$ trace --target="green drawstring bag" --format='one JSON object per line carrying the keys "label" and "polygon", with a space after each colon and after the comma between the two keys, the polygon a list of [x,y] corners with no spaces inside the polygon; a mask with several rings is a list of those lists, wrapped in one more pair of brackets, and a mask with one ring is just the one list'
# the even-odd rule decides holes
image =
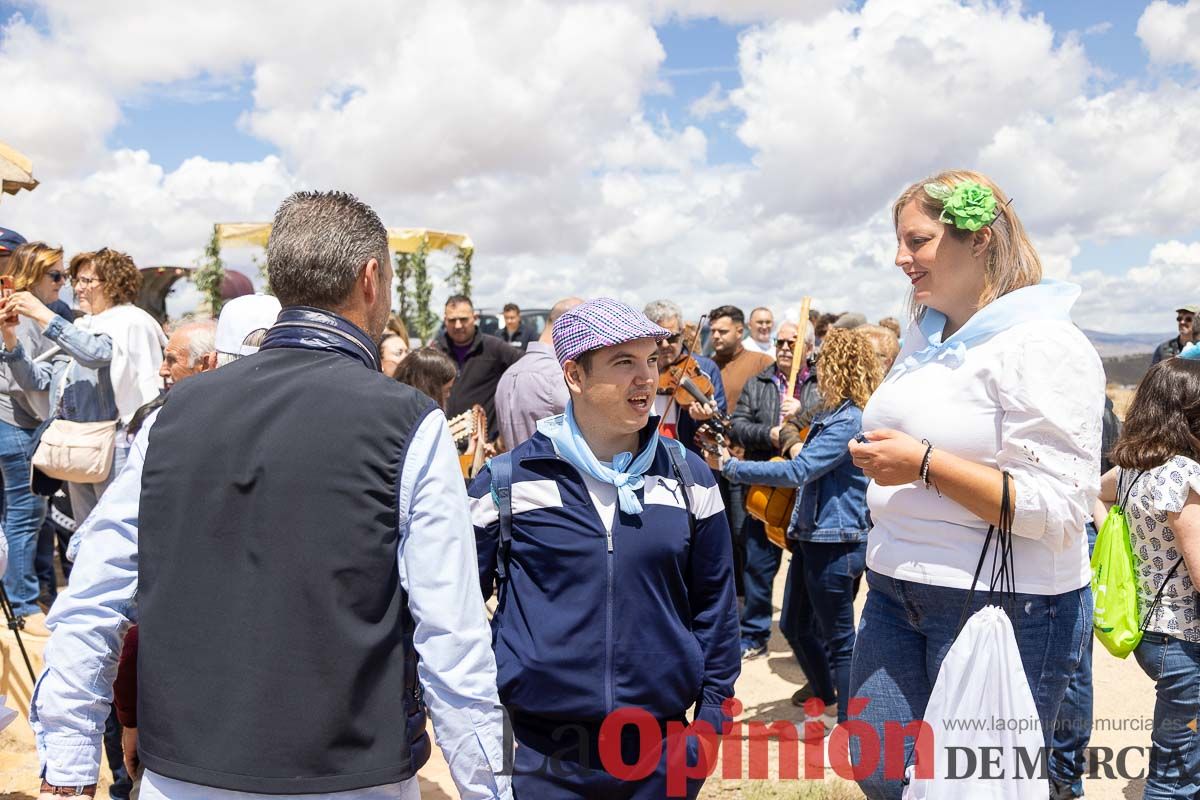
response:
{"label": "green drawstring bag", "polygon": [[1122,505],[1113,505],[1109,511],[1098,533],[1091,561],[1092,576],[1091,585],[1094,602],[1094,634],[1111,654],[1123,659],[1138,646],[1142,635],[1137,605],[1138,597],[1134,557],[1129,528]]}

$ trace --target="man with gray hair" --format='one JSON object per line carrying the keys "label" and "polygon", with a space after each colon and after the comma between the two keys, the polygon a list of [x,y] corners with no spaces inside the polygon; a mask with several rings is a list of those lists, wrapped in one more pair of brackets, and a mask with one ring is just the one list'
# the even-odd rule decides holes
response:
{"label": "man with gray hair", "polygon": [[669,395],[656,393],[653,413],[660,418],[659,431],[661,435],[677,439],[688,449],[703,455],[695,439],[700,424],[719,414],[727,414],[726,397],[719,367],[711,359],[687,350],[690,343],[683,341],[682,312],[677,304],[669,300],[656,300],[647,304],[643,311],[648,319],[670,332],[668,337],[658,342],[658,368],[660,376],[687,356],[694,358],[699,368],[713,383],[712,404],[689,403],[682,412],[680,404]]}
{"label": "man with gray hair", "polygon": [[164,388],[168,390],[179,381],[215,366],[216,321],[205,319],[183,323],[172,330],[164,350],[163,361],[160,367],[159,374],[164,383]]}
{"label": "man with gray hair", "polygon": [[509,367],[499,379],[495,394],[495,408],[498,427],[505,448],[510,450],[533,436],[538,420],[563,413],[570,396],[553,346],[552,333],[553,324],[562,314],[584,302],[579,297],[570,297],[558,301],[551,309],[548,322],[538,340],[528,343],[525,348],[525,355]]}
{"label": "man with gray hair", "polygon": [[429,756],[425,703],[462,798],[511,797],[502,768],[502,724],[489,629],[473,566],[475,552],[463,481],[444,417],[430,399],[380,373],[377,345],[387,322],[392,275],[385,228],[371,209],[345,192],[300,192],[287,199],[277,212],[268,248],[271,283],[283,307],[257,352],[175,387],[153,424],[154,448],[143,430],[134,444],[128,465],[98,506],[70,585],[47,622],[54,631],[31,714],[43,768],[43,793],[94,795],[99,765],[98,722],[110,696],[121,632],[131,619],[139,622],[138,753],[145,770],[141,798],[232,800],[248,793],[280,797],[417,798],[416,773]]}

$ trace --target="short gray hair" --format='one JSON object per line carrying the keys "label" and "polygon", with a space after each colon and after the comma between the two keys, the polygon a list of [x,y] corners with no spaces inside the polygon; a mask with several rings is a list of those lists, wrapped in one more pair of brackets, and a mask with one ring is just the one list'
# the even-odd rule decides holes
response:
{"label": "short gray hair", "polygon": [[333,310],[341,307],[347,300],[363,266],[374,257],[384,267],[389,261],[387,230],[371,208],[349,193],[338,191],[321,192],[304,191],[295,193],[283,201],[276,213],[267,247],[267,266],[271,288],[283,306],[305,305]]}
{"label": "short gray hair", "polygon": [[674,302],[667,300],[658,300],[650,302],[646,305],[643,311],[644,315],[652,322],[656,324],[660,324],[665,321],[673,319],[682,324],[682,312],[679,306]]}
{"label": "short gray hair", "polygon": [[215,352],[216,322],[210,319],[189,323],[182,327],[188,332],[187,364],[189,368],[195,367],[197,362],[205,355]]}

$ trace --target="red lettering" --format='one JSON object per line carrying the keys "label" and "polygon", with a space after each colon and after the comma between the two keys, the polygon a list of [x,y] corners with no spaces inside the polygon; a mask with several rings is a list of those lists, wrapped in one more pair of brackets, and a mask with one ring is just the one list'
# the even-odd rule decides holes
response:
{"label": "red lettering", "polygon": [[[667,776],[667,797],[685,797],[687,793],[687,779],[703,779],[712,774],[716,765],[716,757],[719,744],[717,733],[707,721],[697,719],[686,727],[683,723],[672,721],[667,724],[667,736],[666,740],[667,758],[666,768]],[[688,740],[695,737],[697,744],[697,762],[693,767],[687,764]]]}
{"label": "red lettering", "polygon": [[[607,772],[622,781],[635,781],[644,779],[653,773],[658,763],[662,744],[662,737],[659,724],[653,716],[643,709],[635,707],[626,707],[614,711],[606,717],[601,726],[598,745],[602,764]],[[633,766],[626,764],[622,755],[621,734],[626,725],[633,725],[639,730],[639,758]]]}

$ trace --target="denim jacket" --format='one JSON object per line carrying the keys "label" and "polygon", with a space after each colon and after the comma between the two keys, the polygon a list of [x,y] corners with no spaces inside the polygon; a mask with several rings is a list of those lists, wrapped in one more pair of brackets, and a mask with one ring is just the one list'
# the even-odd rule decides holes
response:
{"label": "denim jacket", "polygon": [[61,347],[61,352],[47,361],[36,361],[19,345],[12,351],[0,351],[0,360],[8,363],[16,383],[28,392],[49,390],[50,412],[54,417],[75,422],[95,422],[113,420],[118,415],[109,371],[112,355],[112,342],[107,334],[91,333],[57,316],[46,327],[44,335]]}
{"label": "denim jacket", "polygon": [[853,464],[847,445],[862,429],[862,410],[846,399],[836,409],[819,413],[814,419],[804,446],[793,460],[775,462],[730,460],[722,471],[727,479],[741,483],[789,487],[797,487],[797,499],[789,526],[788,537],[800,541],[832,543],[864,541],[871,526],[866,499],[868,480],[860,469]]}

